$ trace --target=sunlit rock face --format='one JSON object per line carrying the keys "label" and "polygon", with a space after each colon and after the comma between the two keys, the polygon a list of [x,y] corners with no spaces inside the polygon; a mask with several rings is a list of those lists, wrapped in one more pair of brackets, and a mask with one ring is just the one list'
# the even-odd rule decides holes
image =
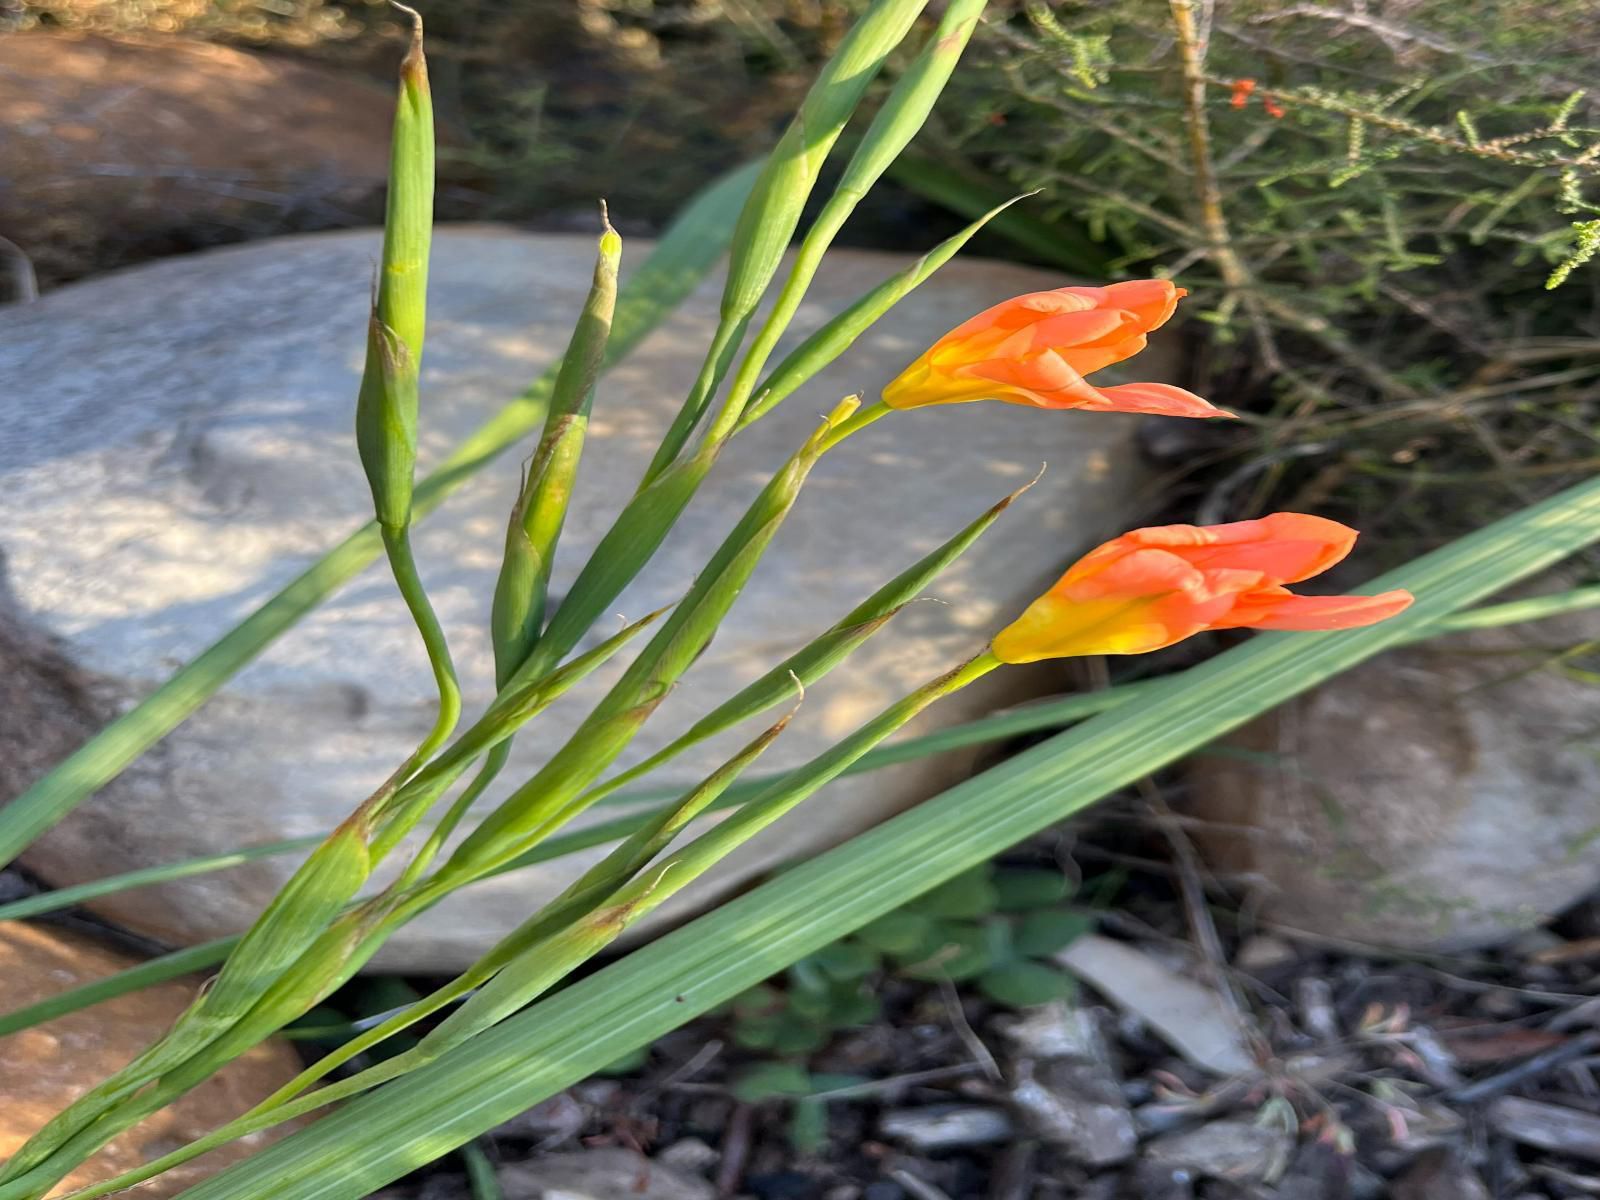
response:
{"label": "sunlit rock face", "polygon": [[[132,704],[362,523],[370,505],[354,449],[353,410],[378,234],[367,231],[288,238],[163,262],[62,289],[31,305],[0,310],[0,534],[7,598],[0,612],[0,678],[15,701],[0,711],[0,796],[14,795],[113,714]],[[648,725],[624,764],[656,748],[1048,464],[1043,478],[933,589],[806,697],[802,712],[760,766],[763,771],[804,761],[908,689],[972,653],[1083,548],[1148,518],[1157,502],[1135,447],[1136,418],[980,404],[892,414],[825,458],[714,643]],[[432,722],[432,677],[386,569],[373,566],[279,639],[176,732],[29,851],[27,865],[55,884],[331,828],[405,756]],[[425,470],[558,357],[592,274],[593,239],[475,226],[442,229],[435,247],[420,426]],[[953,261],[817,378],[733,441],[678,528],[615,609],[634,618],[677,598],[765,480],[844,394],[873,393],[941,333],[1000,298],[1069,282],[1047,272],[981,260]],[[628,496],[694,377],[715,319],[720,281],[712,278],[603,380],[552,591],[557,600]],[[471,712],[492,693],[487,616],[507,518],[533,434],[462,487],[415,535],[422,573],[447,628]],[[658,915],[670,922],[789,858],[808,856],[939,790],[971,768],[968,753],[838,781]],[[413,923],[375,961],[388,969],[461,968],[603,852],[597,849],[481,884]],[[292,869],[289,858],[102,899],[101,913],[149,935],[185,944],[242,928]],[[846,250],[831,256],[795,321],[795,340],[906,264],[900,256]],[[578,687],[522,733],[490,804],[534,771],[616,677],[613,669]],[[1033,693],[1056,669],[1003,671],[929,713],[917,728],[937,728]],[[691,782],[755,732],[746,728],[663,770],[659,783]],[[1123,378],[1173,380],[1173,361],[1157,346],[1133,361]],[[650,250],[637,241],[625,247],[625,276]]]}

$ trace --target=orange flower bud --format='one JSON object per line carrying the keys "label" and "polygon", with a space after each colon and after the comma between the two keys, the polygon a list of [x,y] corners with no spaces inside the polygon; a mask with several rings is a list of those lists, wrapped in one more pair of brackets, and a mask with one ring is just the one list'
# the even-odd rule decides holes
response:
{"label": "orange flower bud", "polygon": [[1234,81],[1230,99],[1231,106],[1236,109],[1241,109],[1245,107],[1251,94],[1255,90],[1257,83],[1253,78],[1241,78]]}
{"label": "orange flower bud", "polygon": [[1100,287],[1070,287],[1022,295],[985,310],[946,334],[884,389],[882,398],[887,407],[899,409],[991,399],[1049,409],[1084,409],[1195,417],[1232,416],[1192,393],[1168,384],[1138,383],[1096,388],[1083,379],[1087,374],[1131,357],[1146,346],[1148,334],[1169,320],[1185,291],[1164,280],[1137,280]]}
{"label": "orange flower bud", "polygon": [[1142,653],[1157,650],[1207,629],[1334,630],[1370,625],[1399,613],[1413,602],[1408,591],[1392,591],[1376,596],[1300,597],[1283,586],[1320,574],[1349,554],[1357,531],[1333,521],[1300,513],[1276,513],[1261,519],[1210,526],[1175,525],[1138,529],[1105,543],[1075,563],[1051,589],[994,639],[991,649],[1002,662],[1019,663],[1066,656]]}

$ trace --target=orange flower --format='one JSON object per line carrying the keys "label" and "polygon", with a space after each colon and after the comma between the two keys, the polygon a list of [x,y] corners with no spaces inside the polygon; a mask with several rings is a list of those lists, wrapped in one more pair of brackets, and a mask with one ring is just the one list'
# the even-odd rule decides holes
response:
{"label": "orange flower", "polygon": [[1086,409],[1194,417],[1231,416],[1193,393],[1167,384],[1141,383],[1095,388],[1083,376],[1133,356],[1146,346],[1148,334],[1169,320],[1185,291],[1164,280],[1138,280],[1101,287],[1070,287],[1022,295],[985,310],[946,334],[884,389],[881,397],[887,406],[899,409],[991,399],[1050,409]]}
{"label": "orange flower", "polygon": [[1392,591],[1376,596],[1300,597],[1283,586],[1318,575],[1347,556],[1358,534],[1335,521],[1300,513],[1276,513],[1261,519],[1210,526],[1175,525],[1138,529],[1105,543],[1075,563],[1051,589],[994,639],[991,650],[1003,662],[1018,663],[1065,656],[1141,653],[1159,649],[1207,629],[1334,630],[1370,625],[1401,612],[1413,602],[1408,591]]}

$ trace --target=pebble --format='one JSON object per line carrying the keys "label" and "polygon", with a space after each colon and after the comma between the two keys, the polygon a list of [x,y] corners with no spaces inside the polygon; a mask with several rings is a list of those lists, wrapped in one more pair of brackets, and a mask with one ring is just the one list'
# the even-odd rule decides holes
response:
{"label": "pebble", "polygon": [[1009,1097],[1035,1135],[1077,1161],[1092,1167],[1104,1167],[1123,1162],[1132,1156],[1138,1140],[1133,1117],[1114,1075],[1101,1063],[1054,1059],[1039,1064],[1019,1063]]}
{"label": "pebble", "polygon": [[722,1154],[701,1139],[691,1137],[678,1140],[662,1149],[656,1156],[656,1160],[675,1169],[691,1171],[702,1171],[719,1162]]}
{"label": "pebble", "polygon": [[1487,1119],[1492,1128],[1514,1141],[1593,1162],[1600,1162],[1600,1117],[1566,1107],[1514,1097],[1501,1097],[1488,1106]]}
{"label": "pebble", "polygon": [[939,1150],[1005,1142],[1014,1136],[1015,1126],[1005,1111],[993,1107],[974,1105],[935,1105],[886,1113],[879,1121],[878,1131],[881,1136],[921,1151]]}
{"label": "pebble", "polygon": [[1136,1015],[1190,1062],[1215,1074],[1234,1075],[1254,1069],[1254,1061],[1242,1038],[1234,1013],[1215,992],[1167,965],[1159,955],[1106,937],[1091,934],[1080,937],[1056,956],[1054,960],[1123,1009]]}
{"label": "pebble", "polygon": [[1298,953],[1294,946],[1284,939],[1270,935],[1254,935],[1245,940],[1240,946],[1236,954],[1234,964],[1237,969],[1254,972],[1266,971],[1295,962],[1298,958]]}
{"label": "pebble", "polygon": [[1451,1149],[1437,1148],[1422,1155],[1412,1167],[1393,1183],[1390,1194],[1391,1200],[1492,1200],[1491,1194],[1478,1175]]}
{"label": "pebble", "polygon": [[1190,1130],[1162,1135],[1149,1143],[1145,1150],[1146,1161],[1165,1167],[1187,1170],[1198,1176],[1241,1182],[1259,1181],[1281,1168],[1292,1150],[1291,1138],[1283,1130],[1246,1121],[1229,1119],[1215,1121]]}
{"label": "pebble", "polygon": [[624,1147],[606,1147],[543,1156],[521,1163],[501,1166],[496,1174],[506,1200],[589,1200],[715,1200],[715,1190],[705,1181],[674,1170]]}
{"label": "pebble", "polygon": [[543,1146],[552,1146],[576,1137],[582,1130],[588,1119],[588,1108],[571,1093],[563,1091],[535,1105],[493,1129],[491,1134],[498,1138],[529,1139]]}
{"label": "pebble", "polygon": [[1137,1145],[1137,1135],[1129,1106],[1101,1032],[1100,1013],[1056,1003],[1027,1010],[1015,1019],[1000,1023],[1000,1031],[1017,1052],[1008,1072],[1011,1082],[1009,1098],[1033,1134],[1075,1160],[1093,1166],[1107,1166],[1128,1160]]}
{"label": "pebble", "polygon": [[1063,1001],[1026,1009],[1015,1018],[997,1020],[996,1026],[1019,1054],[1039,1059],[1062,1058],[1103,1061],[1109,1058],[1099,1022],[1099,1010],[1074,1007]]}
{"label": "pebble", "polygon": [[1134,1171],[1133,1185],[1129,1192],[1143,1200],[1194,1200],[1194,1176],[1189,1170],[1144,1160]]}

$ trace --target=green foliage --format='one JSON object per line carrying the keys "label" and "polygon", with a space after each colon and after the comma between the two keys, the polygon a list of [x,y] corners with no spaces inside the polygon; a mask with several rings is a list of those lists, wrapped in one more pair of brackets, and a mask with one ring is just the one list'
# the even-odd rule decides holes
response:
{"label": "green foliage", "polygon": [[885,980],[972,982],[985,997],[1007,1007],[1026,1007],[1073,995],[1076,981],[1045,959],[1094,926],[1091,916],[1063,906],[1073,889],[1060,871],[985,864],[963,874],[793,964],[784,975],[747,990],[724,1006],[734,1044],[763,1056],[740,1070],[732,1083],[733,1094],[744,1101],[790,1101],[790,1142],[802,1153],[822,1149],[825,1136],[825,1107],[811,1095],[841,1085],[834,1077],[813,1076],[806,1061],[840,1033],[881,1019],[879,991]]}
{"label": "green foliage", "polygon": [[[743,1048],[775,1056],[755,1062],[736,1079],[733,1092],[742,1099],[797,1098],[820,1089],[802,1064],[838,1034],[879,1020],[881,1005],[877,993],[886,977],[917,981],[972,982],[985,997],[1007,1007],[1026,1007],[1074,995],[1075,980],[1047,959],[1094,925],[1092,916],[1064,906],[1073,889],[1060,871],[985,864],[949,881],[793,964],[783,977],[750,988],[725,1006],[733,1041]],[[817,1113],[796,1104],[790,1136],[797,1149],[812,1150]]]}
{"label": "green foliage", "polygon": [[1205,520],[1334,500],[1399,554],[1467,529],[1582,477],[1600,457],[1600,374],[1593,361],[1596,280],[1586,268],[1600,245],[1600,93],[1583,90],[1600,43],[1588,0],[1472,5],[1426,0],[1381,12],[1360,4],[1249,0],[1215,6],[1197,52],[1199,105],[1192,105],[1170,0],[1060,4],[1013,0],[973,41],[982,66],[958,76],[926,168],[903,162],[900,179],[965,213],[974,210],[936,170],[981,190],[1045,189],[1026,209],[1057,235],[996,225],[1027,255],[1106,278],[1171,273],[1194,294],[1183,311],[1208,325],[1193,387],[1266,418],[1240,446],[1244,460],[1208,499]]}
{"label": "green foliage", "polygon": [[[1263,634],[1161,684],[1141,703],[1120,706],[1039,745],[689,923],[507,1020],[422,1070],[334,1111],[244,1163],[191,1189],[191,1200],[253,1200],[268,1189],[276,1200],[356,1200],[591,1073],[629,1049],[645,1044],[963,872],[1339,673],[1600,540],[1600,483],[1590,480],[1374,580],[1374,588],[1408,588],[1418,596],[1413,608],[1378,626],[1315,637]],[[418,1137],[417,1112],[428,1111],[426,1137]]]}

